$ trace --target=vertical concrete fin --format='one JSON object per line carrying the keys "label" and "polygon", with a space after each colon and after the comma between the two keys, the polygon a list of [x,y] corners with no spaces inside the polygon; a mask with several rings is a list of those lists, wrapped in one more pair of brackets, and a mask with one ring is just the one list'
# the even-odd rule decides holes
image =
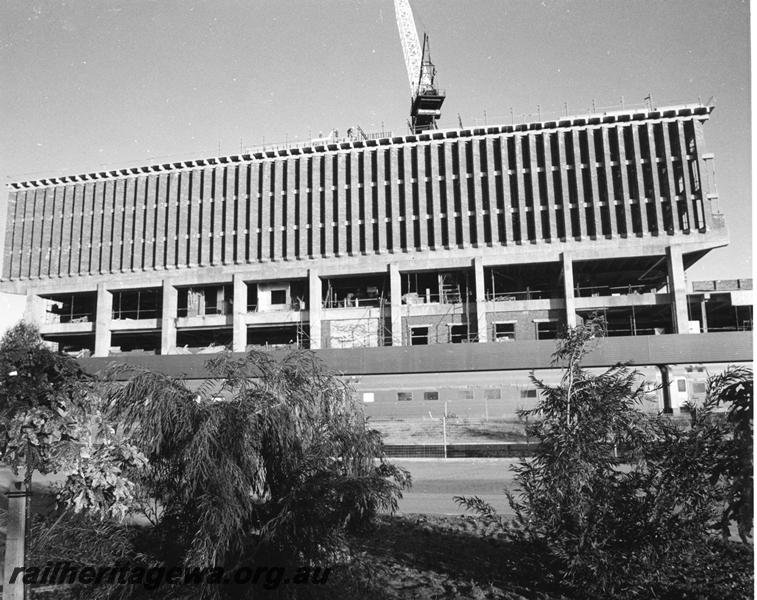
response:
{"label": "vertical concrete fin", "polygon": [[574,293],[574,287],[573,264],[570,253],[564,252],[561,255],[566,313],[566,323],[567,327],[572,328],[576,327],[577,320]]}
{"label": "vertical concrete fin", "polygon": [[308,272],[308,286],[309,290],[308,299],[310,338],[310,349],[315,350],[321,348],[321,344],[322,332],[321,328],[322,296],[322,287],[321,280],[316,270],[310,269]]}
{"label": "vertical concrete fin", "polygon": [[390,310],[391,332],[391,346],[402,346],[402,340],[401,295],[401,284],[400,273],[397,265],[393,263],[388,265],[390,284]]}
{"label": "vertical concrete fin", "polygon": [[111,333],[110,329],[112,317],[113,304],[112,297],[112,293],[105,287],[105,283],[99,283],[97,287],[97,300],[95,330],[95,349],[94,356],[100,357],[104,357],[108,356],[111,344]]}
{"label": "vertical concrete fin", "polygon": [[689,333],[688,316],[685,275],[684,269],[682,249],[680,245],[677,244],[666,247],[666,253],[668,276],[668,291],[671,297],[672,305],[671,305],[673,321],[676,333],[683,334]]}
{"label": "vertical concrete fin", "polygon": [[485,288],[483,260],[480,256],[473,259],[474,277],[475,296],[476,306],[477,332],[479,344],[488,342],[488,334],[486,308]]}
{"label": "vertical concrete fin", "polygon": [[174,353],[176,349],[176,320],[178,309],[178,291],[169,280],[163,280],[162,287],[162,305],[161,328],[161,354],[165,355]]}
{"label": "vertical concrete fin", "polygon": [[247,327],[246,323],[247,305],[247,285],[239,274],[234,274],[233,279],[233,335],[232,352],[245,352],[247,344]]}

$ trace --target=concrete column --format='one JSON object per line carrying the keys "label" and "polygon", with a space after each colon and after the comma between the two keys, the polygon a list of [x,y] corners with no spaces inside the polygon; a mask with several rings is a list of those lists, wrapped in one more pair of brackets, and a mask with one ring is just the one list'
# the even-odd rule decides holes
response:
{"label": "concrete column", "polygon": [[40,307],[40,299],[33,291],[28,291],[26,295],[25,306],[23,316],[23,320],[29,323],[39,325],[40,323],[41,312]]}
{"label": "concrete column", "polygon": [[111,335],[110,328],[112,317],[112,293],[106,289],[104,283],[99,283],[97,289],[97,301],[96,312],[95,335],[95,349],[94,356],[102,357],[108,356],[111,343]]}
{"label": "concrete column", "polygon": [[685,277],[682,254],[682,250],[680,245],[671,245],[666,250],[666,254],[668,274],[668,292],[671,298],[672,303],[671,305],[673,317],[673,321],[676,333],[683,334],[689,333]]}
{"label": "concrete column", "polygon": [[245,352],[247,344],[247,327],[246,323],[247,305],[247,285],[237,273],[233,277],[233,339],[232,352]]}
{"label": "concrete column", "polygon": [[177,336],[176,331],[176,320],[178,309],[178,293],[176,288],[168,281],[164,279],[163,284],[161,330],[161,354],[165,355],[175,353]]}
{"label": "concrete column", "polygon": [[402,328],[401,307],[402,303],[401,292],[401,282],[399,270],[397,264],[389,264],[390,295],[390,310],[391,332],[391,346],[402,346]]}
{"label": "concrete column", "polygon": [[566,312],[566,323],[567,327],[572,328],[576,327],[576,313],[574,291],[574,287],[573,266],[570,254],[563,252],[561,255],[564,289]]}
{"label": "concrete column", "polygon": [[474,275],[474,281],[476,308],[477,327],[478,337],[478,342],[483,343],[488,342],[488,332],[486,314],[485,283],[484,278],[483,260],[480,256],[473,259]]}
{"label": "concrete column", "polygon": [[7,529],[5,545],[4,574],[2,600],[24,600],[24,594],[23,573],[17,575],[14,583],[9,583],[15,568],[25,567],[25,544],[26,516],[29,499],[29,493],[23,489],[23,483],[18,483],[19,489],[7,492],[8,503],[7,516]]}
{"label": "concrete column", "polygon": [[700,303],[701,319],[701,330],[704,334],[708,332],[707,309],[707,300],[708,300],[707,296],[703,296],[703,298]]}
{"label": "concrete column", "polygon": [[321,336],[322,338],[321,325],[322,293],[322,283],[317,271],[310,269],[308,272],[309,293],[308,298],[309,318],[310,340],[310,349],[315,350],[321,348]]}

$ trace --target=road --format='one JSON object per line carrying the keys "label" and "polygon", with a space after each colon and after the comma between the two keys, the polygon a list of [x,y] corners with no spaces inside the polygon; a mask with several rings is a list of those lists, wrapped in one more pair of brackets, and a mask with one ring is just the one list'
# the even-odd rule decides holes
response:
{"label": "road", "polygon": [[478,496],[492,505],[502,514],[512,514],[503,490],[512,488],[513,476],[510,470],[510,466],[517,463],[517,459],[391,459],[393,463],[409,470],[413,479],[413,487],[403,494],[403,498],[399,503],[399,511],[403,513],[460,514],[464,512],[453,500],[453,496]]}
{"label": "road", "polygon": [[[516,463],[516,459],[392,459],[390,461],[409,470],[413,479],[413,487],[404,493],[398,509],[403,513],[458,514],[465,512],[452,501],[454,496],[478,496],[491,504],[502,514],[511,514],[503,489],[512,486],[512,474],[509,467]],[[34,475],[34,492],[43,492],[33,495],[33,510],[36,512],[49,505],[52,499],[43,493],[50,489],[50,484],[57,479],[53,476]],[[6,467],[0,467],[0,507],[4,508],[7,504],[5,497],[13,477],[11,471]]]}

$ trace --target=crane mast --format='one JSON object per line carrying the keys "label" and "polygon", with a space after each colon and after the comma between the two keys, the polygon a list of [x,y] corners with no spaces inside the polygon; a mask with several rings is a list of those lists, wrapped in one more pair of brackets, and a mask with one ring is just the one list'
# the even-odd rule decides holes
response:
{"label": "crane mast", "polygon": [[424,34],[422,46],[420,42],[409,0],[394,0],[395,12],[411,93],[410,127],[413,133],[417,133],[436,128],[436,122],[441,114],[441,106],[445,98],[445,94],[436,87],[435,80],[436,69],[430,58],[430,47],[427,35]]}

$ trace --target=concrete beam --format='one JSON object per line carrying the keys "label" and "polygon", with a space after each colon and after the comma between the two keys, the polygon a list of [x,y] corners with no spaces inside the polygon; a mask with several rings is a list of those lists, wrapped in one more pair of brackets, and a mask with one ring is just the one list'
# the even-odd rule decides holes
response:
{"label": "concrete beam", "polygon": [[488,342],[488,334],[486,314],[486,309],[485,288],[483,262],[482,257],[477,257],[473,259],[474,277],[474,281],[476,308],[477,330],[478,342],[483,343]]}
{"label": "concrete beam", "polygon": [[402,304],[401,291],[401,282],[399,269],[397,265],[393,263],[388,266],[390,285],[390,310],[391,332],[391,346],[402,346],[402,329],[401,308]]}
{"label": "concrete beam", "polygon": [[[553,367],[552,357],[555,347],[554,340],[527,340],[508,343],[476,344],[436,344],[422,346],[334,349],[321,349],[317,354],[326,364],[347,376],[428,373],[460,373],[463,378],[467,372],[548,369]],[[753,347],[752,332],[720,332],[695,335],[661,335],[612,337],[599,340],[583,361],[584,367],[605,367],[629,361],[637,365],[695,364],[749,362],[753,361]],[[128,364],[144,367],[187,379],[201,379],[210,377],[206,367],[207,355],[152,356],[124,356],[119,359]],[[93,373],[108,365],[110,358],[87,358],[78,360],[86,371]],[[276,351],[278,356],[284,357],[288,351]]]}
{"label": "concrete beam", "polygon": [[106,288],[104,283],[99,283],[97,290],[97,300],[95,330],[95,347],[94,356],[108,356],[111,343],[111,334],[110,327],[112,319],[112,293]]}
{"label": "concrete beam", "polygon": [[233,278],[233,339],[232,348],[233,352],[245,352],[247,344],[247,325],[246,321],[247,309],[247,285],[241,277],[235,274]]}
{"label": "concrete beam", "polygon": [[574,287],[573,266],[572,257],[568,252],[563,252],[561,256],[565,300],[566,318],[566,323],[567,327],[572,328],[576,327],[576,309],[574,293]]}
{"label": "concrete beam", "polygon": [[175,352],[176,348],[176,320],[178,309],[178,291],[169,281],[164,280],[162,284],[162,306],[161,329],[161,354],[170,354]]}
{"label": "concrete beam", "polygon": [[672,316],[675,332],[681,334],[689,334],[687,298],[685,276],[682,254],[682,249],[680,245],[670,245],[666,250],[666,257],[668,273],[668,292],[671,297],[671,301]]}
{"label": "concrete beam", "polygon": [[321,348],[321,342],[322,332],[321,328],[322,294],[322,286],[321,279],[317,271],[310,269],[308,272],[308,286],[309,292],[308,297],[310,340],[310,349],[316,350]]}

